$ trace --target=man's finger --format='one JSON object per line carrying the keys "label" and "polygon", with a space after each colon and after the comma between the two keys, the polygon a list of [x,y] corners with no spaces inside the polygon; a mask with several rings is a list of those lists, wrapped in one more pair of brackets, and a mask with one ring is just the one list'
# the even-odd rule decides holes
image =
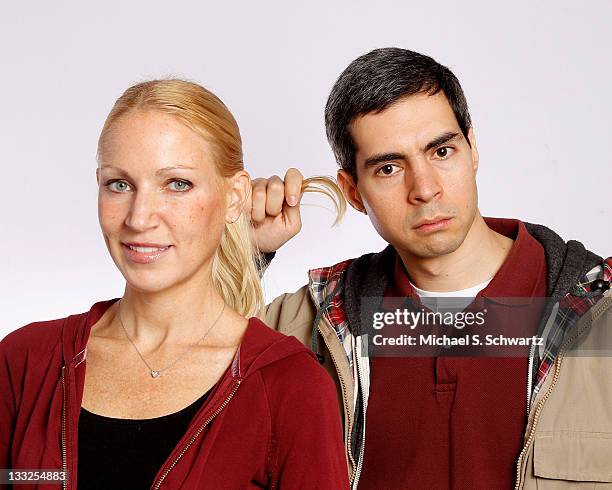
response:
{"label": "man's finger", "polygon": [[294,235],[298,233],[301,229],[302,225],[301,218],[301,210],[299,205],[294,206],[290,206],[286,202],[283,207],[283,213],[287,228],[292,231]]}
{"label": "man's finger", "polygon": [[[248,193],[244,204],[242,210],[244,214],[250,218],[252,210],[252,187],[251,188]],[[253,184],[251,181],[251,187]]]}
{"label": "man's finger", "polygon": [[304,179],[302,173],[298,169],[294,168],[289,168],[287,172],[286,172],[284,184],[285,199],[290,206],[295,206],[299,203],[301,195],[301,190]]}
{"label": "man's finger", "polygon": [[277,216],[282,212],[283,202],[285,199],[284,183],[278,176],[274,175],[268,179],[266,189],[266,198],[265,211],[268,216]]}
{"label": "man's finger", "polygon": [[258,178],[252,181],[251,204],[251,221],[258,224],[264,222],[266,215],[266,193],[267,179]]}

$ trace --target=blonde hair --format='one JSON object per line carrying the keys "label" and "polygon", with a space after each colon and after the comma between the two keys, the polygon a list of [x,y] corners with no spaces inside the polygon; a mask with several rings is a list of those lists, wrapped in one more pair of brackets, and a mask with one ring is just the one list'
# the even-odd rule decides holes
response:
{"label": "blonde hair", "polygon": [[[174,116],[208,141],[214,149],[216,170],[221,177],[227,178],[244,169],[241,137],[237,123],[225,104],[214,94],[198,84],[179,79],[164,79],[143,82],[129,87],[115,103],[105,122],[98,141],[97,157],[99,161],[104,142],[112,125],[122,116],[133,111],[155,110]],[[265,306],[264,296],[259,273],[262,267],[261,255],[250,240],[252,227],[249,219],[243,212],[235,223],[227,223],[213,261],[213,283],[227,304],[245,317],[256,316],[263,317]],[[335,225],[340,221],[346,209],[346,202],[334,179],[322,176],[306,178],[301,191],[323,193],[331,199],[336,210]]]}

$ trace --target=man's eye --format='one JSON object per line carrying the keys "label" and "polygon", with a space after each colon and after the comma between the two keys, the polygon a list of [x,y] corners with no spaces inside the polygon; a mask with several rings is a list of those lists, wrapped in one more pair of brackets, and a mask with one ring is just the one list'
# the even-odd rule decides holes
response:
{"label": "man's eye", "polygon": [[444,159],[450,156],[454,151],[454,149],[450,147],[444,146],[446,147],[441,147],[436,150],[435,153],[436,157],[441,158],[439,159]]}
{"label": "man's eye", "polygon": [[187,190],[191,189],[191,183],[188,182],[183,180],[173,180],[168,184],[171,189],[171,190],[181,192],[187,191]]}
{"label": "man's eye", "polygon": [[392,164],[385,164],[377,170],[376,174],[388,176],[396,173],[397,166]]}
{"label": "man's eye", "polygon": [[120,180],[115,180],[107,183],[106,186],[111,190],[115,192],[124,192],[128,191],[130,187],[128,183],[126,181]]}

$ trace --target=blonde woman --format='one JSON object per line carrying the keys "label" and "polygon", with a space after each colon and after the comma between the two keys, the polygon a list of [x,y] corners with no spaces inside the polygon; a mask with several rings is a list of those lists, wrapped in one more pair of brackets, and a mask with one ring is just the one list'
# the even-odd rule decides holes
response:
{"label": "blonde woman", "polygon": [[[103,127],[98,146],[99,222],[110,255],[127,282],[122,298],[95,303],[89,312],[58,320],[30,324],[8,335],[0,345],[0,468],[61,469],[67,473],[63,488],[212,488],[346,488],[348,484],[335,384],[309,351],[296,340],[271,331],[258,318],[264,305],[247,216],[243,213],[252,185],[243,167],[240,133],[232,114],[217,97],[199,85],[179,80],[156,80],[131,86],[116,102]],[[330,182],[317,180],[320,190],[337,198],[336,205],[343,209],[337,188]]]}

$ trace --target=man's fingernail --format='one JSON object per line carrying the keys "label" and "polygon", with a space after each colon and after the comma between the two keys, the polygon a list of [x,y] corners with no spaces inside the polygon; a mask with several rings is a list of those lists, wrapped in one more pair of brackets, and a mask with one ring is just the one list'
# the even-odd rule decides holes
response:
{"label": "man's fingernail", "polygon": [[292,206],[294,206],[297,202],[297,197],[294,195],[290,195],[287,200],[289,205]]}

